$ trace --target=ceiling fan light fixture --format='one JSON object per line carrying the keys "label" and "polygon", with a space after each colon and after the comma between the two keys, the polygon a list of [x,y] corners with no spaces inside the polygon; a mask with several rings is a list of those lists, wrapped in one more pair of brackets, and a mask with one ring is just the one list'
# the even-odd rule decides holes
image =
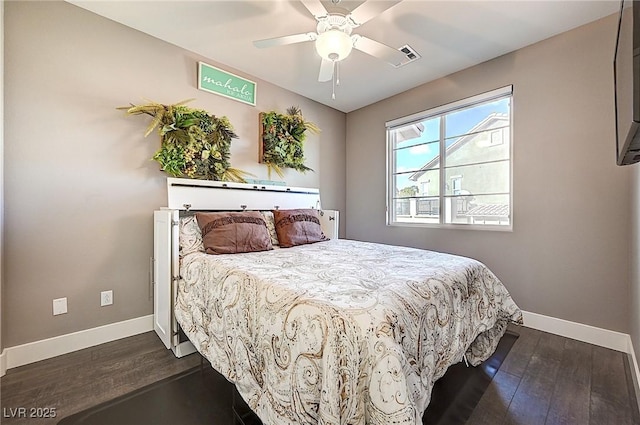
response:
{"label": "ceiling fan light fixture", "polygon": [[353,47],[353,43],[351,37],[344,32],[338,29],[331,29],[319,34],[315,42],[316,49],[319,55],[324,59],[335,61],[339,61],[345,59],[350,53]]}

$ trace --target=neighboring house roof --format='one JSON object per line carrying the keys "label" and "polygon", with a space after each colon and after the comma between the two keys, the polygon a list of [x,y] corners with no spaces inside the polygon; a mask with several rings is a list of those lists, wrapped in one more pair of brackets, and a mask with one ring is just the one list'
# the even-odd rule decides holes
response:
{"label": "neighboring house roof", "polygon": [[[476,134],[484,130],[490,129],[490,126],[494,124],[497,121],[504,121],[508,120],[508,115],[500,113],[492,113],[483,120],[479,122],[476,126],[469,130],[467,135],[460,137],[446,149],[447,154],[451,153],[463,146],[467,143],[475,138]],[[440,155],[438,155],[425,164],[416,172],[409,177],[410,180],[416,181],[427,171],[436,167],[440,161]]]}
{"label": "neighboring house roof", "polygon": [[461,215],[472,217],[508,217],[510,212],[509,205],[499,204],[482,204],[471,208],[465,213]]}
{"label": "neighboring house roof", "polygon": [[424,125],[421,123],[415,123],[404,126],[397,130],[397,141],[398,143],[420,137],[424,130]]}

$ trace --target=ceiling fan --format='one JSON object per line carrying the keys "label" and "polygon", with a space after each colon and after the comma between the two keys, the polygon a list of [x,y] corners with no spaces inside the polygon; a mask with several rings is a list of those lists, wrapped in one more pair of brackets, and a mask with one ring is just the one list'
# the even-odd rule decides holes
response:
{"label": "ceiling fan", "polygon": [[[328,12],[320,0],[299,0],[315,18],[317,22],[316,32],[310,32],[254,41],[254,45],[259,48],[278,46],[311,41],[315,41],[316,50],[322,59],[319,72],[318,81],[323,82],[333,80],[334,90],[332,96],[335,100],[335,85],[339,84],[338,63],[347,57],[351,52],[353,48],[385,61],[394,66],[399,66],[406,60],[406,56],[403,52],[379,42],[358,34],[352,34],[353,29],[359,27],[402,0],[381,2],[373,0],[366,1],[352,11],[345,14],[341,13]],[[331,0],[335,5],[341,0]]]}

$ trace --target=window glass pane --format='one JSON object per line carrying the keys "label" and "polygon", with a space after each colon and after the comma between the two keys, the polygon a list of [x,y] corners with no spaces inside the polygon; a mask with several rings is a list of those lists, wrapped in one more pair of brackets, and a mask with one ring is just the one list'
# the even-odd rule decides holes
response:
{"label": "window glass pane", "polygon": [[419,217],[425,217],[438,218],[440,211],[440,202],[439,197],[421,197],[416,199],[416,210],[415,215]]}
{"label": "window glass pane", "polygon": [[438,142],[440,137],[440,117],[436,117],[428,120],[395,128],[392,130],[395,136],[395,144],[394,149],[402,148],[430,142]]}
{"label": "window glass pane", "polygon": [[393,200],[394,210],[394,221],[406,223],[437,224],[440,222],[440,201],[438,197],[416,197],[412,198],[399,198]]}
{"label": "window glass pane", "polygon": [[445,223],[485,225],[510,225],[510,198],[507,193],[502,195],[458,196],[444,197],[445,219]]}
{"label": "window glass pane", "polygon": [[413,173],[407,174],[399,174],[395,176],[395,192],[394,197],[398,198],[413,197],[417,196],[419,193],[419,188],[415,182],[409,179]]}
{"label": "window glass pane", "polygon": [[510,185],[510,168],[508,159],[503,161],[451,167],[445,169],[446,182],[445,189],[445,195],[479,195],[499,193],[509,193]]}
{"label": "window glass pane", "polygon": [[[509,121],[510,98],[505,98],[473,106],[450,113],[446,117],[446,125],[445,138],[450,139],[470,133],[481,131],[490,128],[495,128],[505,126],[499,122],[503,120]],[[502,118],[502,120],[497,120],[494,118]]]}
{"label": "window glass pane", "polygon": [[396,217],[410,217],[411,213],[411,207],[410,209],[411,203],[411,199],[396,199],[395,201],[394,199],[395,207],[395,211]]}
{"label": "window glass pane", "polygon": [[416,173],[412,176],[419,191],[419,196],[438,196],[440,193],[440,170],[439,166],[434,168],[430,168]]}
{"label": "window glass pane", "polygon": [[500,129],[488,130],[457,138],[448,148],[446,154],[446,167],[451,166],[503,160],[508,160],[510,155],[509,130],[507,126]]}
{"label": "window glass pane", "polygon": [[401,149],[394,151],[395,161],[395,172],[400,173],[419,170],[426,165],[432,166],[432,163],[439,153],[439,142],[416,145],[408,148]]}

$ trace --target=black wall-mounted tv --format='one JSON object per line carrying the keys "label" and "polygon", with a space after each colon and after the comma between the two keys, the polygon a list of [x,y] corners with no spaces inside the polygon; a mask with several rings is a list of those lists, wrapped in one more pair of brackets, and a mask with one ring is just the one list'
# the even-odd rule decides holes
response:
{"label": "black wall-mounted tv", "polygon": [[617,165],[626,165],[640,162],[640,0],[621,0],[621,4],[614,60],[614,73]]}

